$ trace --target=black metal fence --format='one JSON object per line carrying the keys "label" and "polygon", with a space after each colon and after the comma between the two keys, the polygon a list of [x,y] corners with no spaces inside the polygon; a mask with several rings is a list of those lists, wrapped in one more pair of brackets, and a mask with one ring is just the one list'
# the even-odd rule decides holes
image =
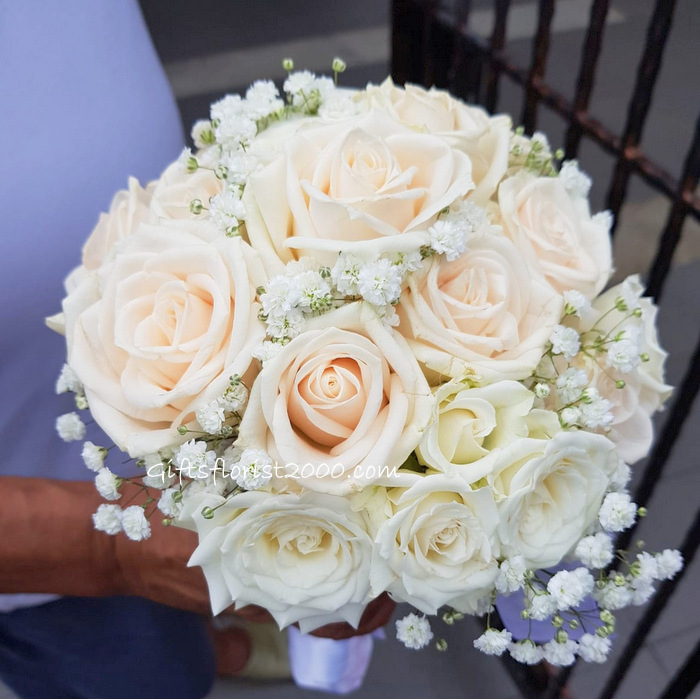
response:
{"label": "black metal fence", "polygon": [[[556,0],[539,0],[537,22],[529,65],[519,65],[504,51],[511,0],[492,0],[494,20],[490,38],[483,38],[470,30],[471,0],[392,0],[392,76],[397,83],[411,82],[442,87],[471,102],[482,104],[492,113],[498,108],[500,82],[504,78],[521,87],[523,94],[520,122],[528,133],[534,131],[541,104],[550,109],[566,121],[565,158],[574,159],[584,138],[595,142],[612,157],[611,177],[605,204],[617,221],[633,175],[640,178],[672,204],[657,244],[657,251],[647,274],[647,295],[659,300],[670,271],[673,255],[680,241],[682,228],[687,216],[700,221],[700,198],[696,192],[700,171],[700,114],[678,179],[647,157],[641,149],[642,137],[678,0],[656,0],[650,16],[643,48],[622,133],[616,133],[595,118],[589,110],[611,0],[593,0],[572,100],[547,83],[545,77]],[[634,495],[639,506],[647,505],[661,476],[700,388],[700,337]],[[616,693],[643,644],[683,578],[683,573],[663,584],[639,620],[611,672],[598,699],[610,699]],[[576,667],[555,672],[551,667],[526,668],[505,660],[508,670],[515,676],[524,696],[551,699],[569,696],[567,685]],[[660,695],[661,699],[682,699],[691,693],[700,679],[700,644],[691,649],[677,674]],[[700,544],[700,511],[680,545],[688,570]],[[633,529],[621,536],[619,547],[626,547],[634,537]]]}

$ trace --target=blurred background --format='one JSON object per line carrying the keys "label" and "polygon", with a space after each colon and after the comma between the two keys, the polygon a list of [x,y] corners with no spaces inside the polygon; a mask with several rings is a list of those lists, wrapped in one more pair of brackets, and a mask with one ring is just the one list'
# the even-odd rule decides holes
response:
{"label": "blurred background", "polygon": [[[140,0],[144,15],[176,97],[186,133],[196,119],[208,117],[208,105],[228,92],[242,92],[256,78],[284,79],[281,58],[293,57],[296,67],[329,74],[332,58],[338,54],[349,64],[341,83],[358,87],[385,79],[391,69],[391,0],[269,0],[255,3],[236,0]],[[517,699],[522,694],[498,660],[480,655],[471,646],[477,622],[466,620],[452,628],[442,625],[438,633],[450,643],[447,653],[406,651],[393,638],[393,625],[388,626],[388,640],[377,642],[369,675],[359,696],[382,697],[394,692],[413,697]],[[668,42],[643,135],[644,153],[678,179],[700,108],[700,53],[697,46],[700,6],[698,0],[677,0]],[[654,0],[612,0],[605,22],[605,35],[589,111],[615,133],[622,133]],[[694,646],[700,630],[700,611],[696,593],[700,586],[700,568],[696,563],[688,571],[660,619],[646,639],[616,697],[642,699],[659,696]],[[680,545],[697,508],[700,485],[697,401],[662,475],[649,506],[651,514],[637,532],[651,550]],[[689,363],[700,322],[700,306],[696,299],[700,269],[700,226],[688,216],[661,303],[659,322],[662,345],[669,351],[668,382],[678,386]],[[671,203],[633,176],[615,239],[616,278],[648,270]],[[556,0],[545,80],[570,100],[573,96],[592,0]],[[538,3],[531,0],[511,0],[504,49],[517,65],[529,67],[538,18]],[[569,684],[569,696],[585,699],[596,695],[644,609],[631,608],[620,613],[618,640],[609,665],[578,667]],[[579,154],[580,166],[593,177],[592,205],[601,209],[615,161],[598,146],[584,139]],[[242,696],[280,698],[323,696],[285,684],[265,685],[239,680],[220,681],[210,697]],[[468,30],[487,40],[493,28],[496,0],[474,0],[470,3],[432,3],[437,7],[471,4]],[[516,124],[522,111],[523,89],[502,78],[497,111],[512,113]],[[538,128],[547,134],[553,147],[563,146],[566,123],[547,109],[540,106]],[[669,411],[658,418],[660,428]]]}

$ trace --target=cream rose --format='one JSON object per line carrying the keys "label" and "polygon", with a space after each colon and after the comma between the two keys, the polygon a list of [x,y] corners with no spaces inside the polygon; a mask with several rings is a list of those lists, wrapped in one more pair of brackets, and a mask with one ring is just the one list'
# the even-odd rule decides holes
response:
{"label": "cream rose", "polygon": [[200,540],[189,564],[201,566],[207,579],[214,615],[235,603],[237,608],[252,604],[261,605],[273,615],[280,628],[299,621],[301,631],[306,632],[329,623],[345,621],[356,627],[366,604],[370,601],[369,579],[372,551],[372,542],[359,515],[353,512],[347,499],[307,491],[300,495],[288,494],[275,495],[265,492],[249,492],[237,495],[225,501],[223,497],[212,494],[199,496],[198,505],[216,507],[213,519],[207,520],[196,513],[194,517]]}
{"label": "cream rose", "polygon": [[113,253],[115,244],[132,234],[140,223],[155,223],[156,219],[150,207],[153,190],[153,183],[144,190],[135,178],[130,177],[128,181],[128,189],[117,192],[112,201],[109,212],[101,214],[97,224],[83,247],[82,262],[84,267],[89,270],[94,270],[100,267]]}
{"label": "cream rose", "polygon": [[574,288],[590,298],[600,293],[609,279],[612,268],[612,252],[607,219],[591,218],[587,199],[570,195],[557,177],[537,177],[522,172],[500,184],[498,192],[498,200],[504,230],[526,257],[530,265],[540,269],[547,281],[560,293]]}
{"label": "cream rose", "polygon": [[264,449],[280,465],[289,466],[288,475],[307,488],[338,494],[346,494],[376,480],[389,469],[400,467],[417,445],[431,417],[433,398],[420,369],[402,337],[395,331],[385,327],[372,308],[359,301],[306,321],[305,330],[267,362],[253,385],[237,445]]}
{"label": "cream rose", "polygon": [[456,379],[441,386],[435,392],[434,420],[426,430],[416,452],[420,461],[431,468],[444,473],[459,476],[469,483],[474,483],[489,474],[499,450],[514,440],[528,435],[528,424],[525,418],[530,413],[535,396],[521,384],[514,381],[502,381],[479,388],[471,388],[462,381]]}
{"label": "cream rose", "polygon": [[[259,251],[270,274],[278,272],[281,264],[305,256],[312,256],[322,264],[332,265],[340,251],[373,260],[382,252],[416,249],[429,242],[428,228],[443,209],[467,194],[472,187],[470,159],[438,137],[413,131],[379,111],[373,110],[348,122],[330,123],[319,120],[306,121],[289,135],[283,152],[250,178],[243,198],[247,213],[246,228],[251,244]],[[261,153],[268,149],[265,142],[278,140],[277,128],[273,126],[258,137],[256,146]]]}
{"label": "cream rose", "polygon": [[[632,372],[624,373],[606,365],[605,354],[599,354],[597,362],[587,359],[583,368],[588,369],[592,384],[604,397],[612,402],[613,423],[607,435],[616,445],[621,456],[627,463],[633,463],[647,455],[653,439],[653,424],[651,418],[654,412],[660,409],[672,392],[672,387],[664,382],[664,366],[667,354],[659,345],[656,326],[657,308],[650,299],[642,297],[643,289],[638,276],[634,275],[606,292],[594,301],[592,311],[580,324],[580,330],[587,331],[594,327],[603,335],[611,331],[616,332],[629,328],[639,334],[639,353],[646,356],[647,361],[641,361]],[[613,310],[618,297],[640,308],[641,318],[628,311]],[[624,381],[624,388],[618,389],[614,383],[619,380]]]}
{"label": "cream rose", "polygon": [[140,226],[135,234],[123,241],[111,261],[95,272],[85,275],[63,302],[69,363],[84,385],[93,417],[115,443],[135,457],[150,453],[180,440],[175,428],[193,421],[194,410],[223,393],[231,374],[245,374],[252,362],[252,348],[264,337],[264,328],[256,316],[255,287],[264,281],[262,267],[253,250],[241,240],[223,237],[207,221],[186,225]]}
{"label": "cream rose", "polygon": [[488,489],[471,491],[462,479],[437,474],[423,477],[402,493],[395,504],[393,515],[377,532],[371,576],[373,593],[385,590],[427,614],[435,614],[440,607],[447,604],[466,613],[474,613],[477,601],[490,591],[498,569],[497,559],[498,553],[496,531],[498,520],[496,505]]}
{"label": "cream rose", "polygon": [[472,178],[476,187],[469,195],[469,199],[483,205],[489,200],[507,170],[510,142],[511,120],[505,116],[492,117],[482,108],[465,104],[445,91],[434,88],[428,90],[416,85],[408,84],[404,87],[397,87],[388,77],[380,86],[370,85],[355,98],[360,104],[385,110],[395,118],[416,130],[425,131],[441,137],[454,147],[467,154],[472,161]]}
{"label": "cream rose", "polygon": [[149,186],[152,190],[151,210],[158,219],[177,220],[191,220],[195,217],[190,211],[190,202],[198,198],[206,207],[212,197],[222,192],[224,188],[224,182],[218,178],[210,168],[200,168],[191,173],[177,160],[163,172],[160,178]]}
{"label": "cream rose", "polygon": [[561,431],[550,440],[528,438],[515,441],[501,452],[487,481],[497,501],[499,516],[499,535],[505,556],[523,554],[528,567],[538,568],[556,565],[576,544],[596,518],[610,481],[618,466],[618,459],[614,444],[604,436],[583,431]]}
{"label": "cream rose", "polygon": [[532,272],[513,243],[503,236],[489,235],[471,242],[465,253],[451,263],[435,255],[425,264],[423,273],[411,276],[398,308],[401,321],[399,329],[406,337],[418,360],[429,370],[443,376],[457,378],[474,371],[489,381],[505,379],[524,379],[530,375],[539,362],[552,329],[561,317],[562,299],[545,281]]}

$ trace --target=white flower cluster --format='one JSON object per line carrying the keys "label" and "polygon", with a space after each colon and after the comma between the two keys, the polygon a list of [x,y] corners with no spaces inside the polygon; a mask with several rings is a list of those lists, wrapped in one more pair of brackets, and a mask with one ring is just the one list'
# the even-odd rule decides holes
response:
{"label": "white flower cluster", "polygon": [[403,618],[396,621],[396,638],[408,648],[416,650],[423,648],[432,640],[433,634],[430,623],[426,617],[411,613]]}
{"label": "white flower cluster", "polygon": [[316,114],[321,106],[329,97],[335,94],[335,86],[332,79],[324,76],[317,76],[308,70],[303,70],[290,73],[283,85],[283,89],[292,105],[305,113]]}
{"label": "white flower cluster", "polygon": [[471,202],[459,202],[442,215],[438,219],[428,230],[430,237],[430,247],[435,253],[444,254],[448,261],[453,261],[465,252],[469,241],[481,235],[488,233],[492,228],[485,209]]}
{"label": "white flower cluster", "polygon": [[283,344],[300,333],[303,326],[304,316],[321,313],[333,307],[334,299],[331,287],[328,281],[328,275],[317,269],[307,266],[305,262],[292,262],[287,265],[285,273],[271,278],[267,285],[260,295],[260,302],[262,307],[260,317],[267,323],[267,334],[274,341]]}
{"label": "white flower cluster", "polygon": [[[570,666],[578,655],[583,661],[601,663],[605,661],[611,649],[610,635],[615,630],[615,618],[612,612],[628,606],[645,604],[654,592],[654,582],[673,578],[682,568],[683,560],[679,551],[668,549],[654,555],[647,552],[638,553],[635,560],[626,562],[628,574],[614,571],[604,578],[600,572],[612,563],[614,556],[611,532],[619,532],[633,525],[638,509],[627,493],[613,492],[607,494],[599,511],[599,523],[603,530],[581,538],[573,554],[583,565],[572,570],[564,569],[552,574],[546,582],[540,578],[541,572],[526,569],[521,555],[502,560],[495,582],[496,591],[504,595],[521,589],[525,591],[524,617],[538,621],[550,620],[557,630],[552,641],[539,645],[529,639],[513,642],[510,633],[489,628],[473,643],[476,648],[487,654],[500,655],[507,650],[516,661],[534,665],[543,659],[555,666]],[[577,628],[581,623],[593,628],[594,633],[584,633],[578,641],[571,640],[564,627]],[[597,604],[598,612],[585,611],[585,599],[592,599]]]}
{"label": "white flower cluster", "polygon": [[150,537],[151,528],[143,507],[138,505],[129,506],[123,509],[117,505],[101,504],[93,516],[94,528],[111,535],[115,535],[123,531],[130,540],[139,541]]}

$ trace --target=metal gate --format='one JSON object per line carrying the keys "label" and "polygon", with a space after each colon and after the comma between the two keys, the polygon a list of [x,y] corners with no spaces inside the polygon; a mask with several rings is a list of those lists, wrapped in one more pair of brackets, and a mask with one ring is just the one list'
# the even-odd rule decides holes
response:
{"label": "metal gate", "polygon": [[[657,251],[647,275],[647,295],[659,301],[668,277],[674,252],[680,242],[682,226],[688,216],[700,222],[700,198],[696,192],[700,171],[700,114],[678,180],[645,155],[640,145],[678,0],[656,0],[651,14],[622,133],[616,133],[592,116],[589,107],[603,42],[606,20],[611,10],[611,0],[592,0],[573,98],[569,99],[546,82],[544,76],[548,57],[556,0],[538,0],[536,28],[529,65],[519,65],[505,52],[507,20],[512,0],[492,0],[494,24],[489,37],[479,36],[470,26],[471,0],[392,0],[392,76],[397,83],[409,82],[445,88],[468,101],[484,105],[491,113],[497,110],[502,77],[523,89],[520,122],[528,133],[535,131],[540,105],[549,108],[566,122],[565,159],[575,159],[583,139],[591,139],[612,157],[611,176],[605,203],[617,221],[633,175],[669,200],[671,208],[657,243]],[[698,328],[689,328],[688,344],[695,341],[695,348],[634,494],[635,501],[641,506],[648,504],[682,430],[700,386],[700,338],[695,338]],[[628,638],[617,639],[625,647],[610,672],[599,699],[609,699],[615,695],[636,656],[692,562],[700,542],[700,510],[682,540],[668,543],[680,547],[686,562],[683,573],[663,584]],[[548,666],[532,668],[519,666],[507,657],[504,661],[524,696],[551,699],[570,696],[566,688],[576,666],[556,672]],[[661,699],[682,699],[690,694],[700,679],[700,641],[689,652],[680,669],[660,695]],[[626,547],[632,540],[634,529],[620,536],[617,547]]]}

